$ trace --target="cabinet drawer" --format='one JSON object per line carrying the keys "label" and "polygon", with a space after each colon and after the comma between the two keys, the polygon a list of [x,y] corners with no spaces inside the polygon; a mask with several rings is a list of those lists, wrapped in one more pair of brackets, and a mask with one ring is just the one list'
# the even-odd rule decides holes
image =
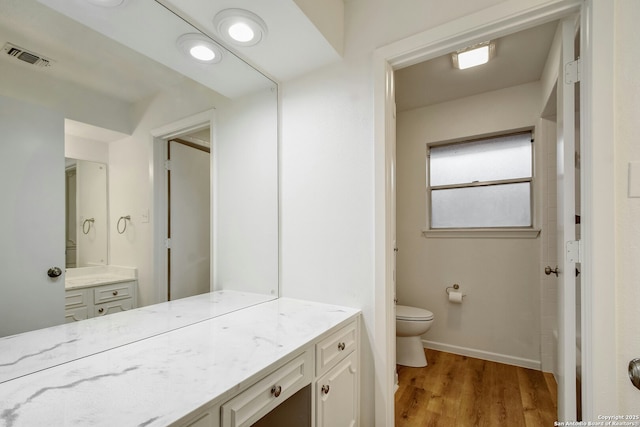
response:
{"label": "cabinet drawer", "polygon": [[319,342],[316,346],[316,375],[319,376],[323,374],[356,348],[357,339],[356,322],[353,322]]}
{"label": "cabinet drawer", "polygon": [[65,291],[65,308],[71,308],[81,306],[86,306],[89,300],[88,296],[89,292],[87,289],[72,289]]}
{"label": "cabinet drawer", "polygon": [[125,282],[121,283],[117,283],[98,287],[94,289],[94,303],[99,304],[111,301],[128,298],[132,298],[135,290],[134,286],[134,282]]}
{"label": "cabinet drawer", "polygon": [[251,425],[305,386],[311,383],[313,365],[311,352],[305,352],[256,383],[223,405],[221,411],[222,427],[243,427]]}
{"label": "cabinet drawer", "polygon": [[133,302],[131,298],[125,299],[103,303],[103,304],[96,305],[92,308],[94,308],[93,316],[96,317],[105,315],[124,311],[129,310],[133,308]]}
{"label": "cabinet drawer", "polygon": [[319,376],[323,374],[334,365],[355,349],[357,342],[357,329],[356,321],[352,323],[327,337],[316,345],[316,375]]}

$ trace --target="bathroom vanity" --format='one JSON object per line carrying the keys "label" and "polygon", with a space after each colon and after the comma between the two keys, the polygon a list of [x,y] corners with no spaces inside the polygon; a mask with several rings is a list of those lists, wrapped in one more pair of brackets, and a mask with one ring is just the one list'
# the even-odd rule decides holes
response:
{"label": "bathroom vanity", "polygon": [[137,307],[137,273],[135,267],[101,266],[68,269],[65,275],[65,322],[71,322],[123,311],[130,310]]}
{"label": "bathroom vanity", "polygon": [[[213,293],[59,326],[0,339],[0,426],[54,425],[59,426],[201,426],[214,427],[265,425],[263,417],[279,416],[297,426],[358,426],[359,402],[359,353],[360,311],[356,309],[283,298],[262,302],[254,296],[254,306],[226,312],[224,295]],[[93,341],[76,330],[81,326],[88,331],[99,331],[112,346],[100,351],[98,340]],[[129,338],[120,338],[119,318],[130,320],[132,315],[142,320],[142,330],[127,322],[123,335],[131,334]],[[228,293],[231,306],[241,299],[237,293]],[[52,342],[40,343],[42,338],[53,335]],[[207,318],[214,306],[218,314]],[[3,350],[22,348],[23,352]]]}

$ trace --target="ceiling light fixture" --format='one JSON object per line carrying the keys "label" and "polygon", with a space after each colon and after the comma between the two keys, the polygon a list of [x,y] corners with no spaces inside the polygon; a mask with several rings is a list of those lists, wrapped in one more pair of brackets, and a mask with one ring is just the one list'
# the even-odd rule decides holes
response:
{"label": "ceiling light fixture", "polygon": [[495,43],[490,41],[474,45],[453,53],[452,56],[453,66],[461,70],[473,67],[487,63],[495,54]]}
{"label": "ceiling light fixture", "polygon": [[214,25],[219,35],[229,42],[239,46],[254,46],[267,37],[267,27],[264,21],[260,17],[253,13],[243,9],[226,9],[217,13],[213,20]]}
{"label": "ceiling light fixture", "polygon": [[178,38],[177,43],[178,46],[186,55],[200,63],[207,64],[214,64],[220,62],[223,56],[222,49],[210,39],[199,33],[189,33],[183,35]]}

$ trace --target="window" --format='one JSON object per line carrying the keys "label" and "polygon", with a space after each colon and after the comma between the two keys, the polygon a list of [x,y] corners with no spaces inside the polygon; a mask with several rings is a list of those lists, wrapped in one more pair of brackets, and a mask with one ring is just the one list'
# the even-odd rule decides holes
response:
{"label": "window", "polygon": [[427,186],[430,210],[430,229],[460,229],[479,228],[532,227],[532,152],[533,148],[531,131],[470,141],[428,147],[427,164]]}

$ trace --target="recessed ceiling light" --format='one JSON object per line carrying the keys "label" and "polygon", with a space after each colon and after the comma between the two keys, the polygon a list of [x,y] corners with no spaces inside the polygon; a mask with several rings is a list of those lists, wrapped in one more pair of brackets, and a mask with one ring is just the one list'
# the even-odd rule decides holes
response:
{"label": "recessed ceiling light", "polygon": [[454,67],[462,70],[487,63],[495,54],[495,42],[485,42],[457,51],[452,54],[452,59]]}
{"label": "recessed ceiling light", "polygon": [[260,17],[253,13],[243,9],[226,9],[217,13],[214,18],[213,22],[219,35],[229,42],[239,46],[252,46],[257,44],[267,36],[267,28],[265,23]]}
{"label": "recessed ceiling light", "polygon": [[182,35],[178,38],[177,43],[178,46],[186,55],[200,63],[209,64],[214,64],[220,62],[223,56],[222,49],[210,39],[199,33],[190,33]]}
{"label": "recessed ceiling light", "polygon": [[85,0],[88,2],[98,6],[112,8],[122,6],[127,0]]}

